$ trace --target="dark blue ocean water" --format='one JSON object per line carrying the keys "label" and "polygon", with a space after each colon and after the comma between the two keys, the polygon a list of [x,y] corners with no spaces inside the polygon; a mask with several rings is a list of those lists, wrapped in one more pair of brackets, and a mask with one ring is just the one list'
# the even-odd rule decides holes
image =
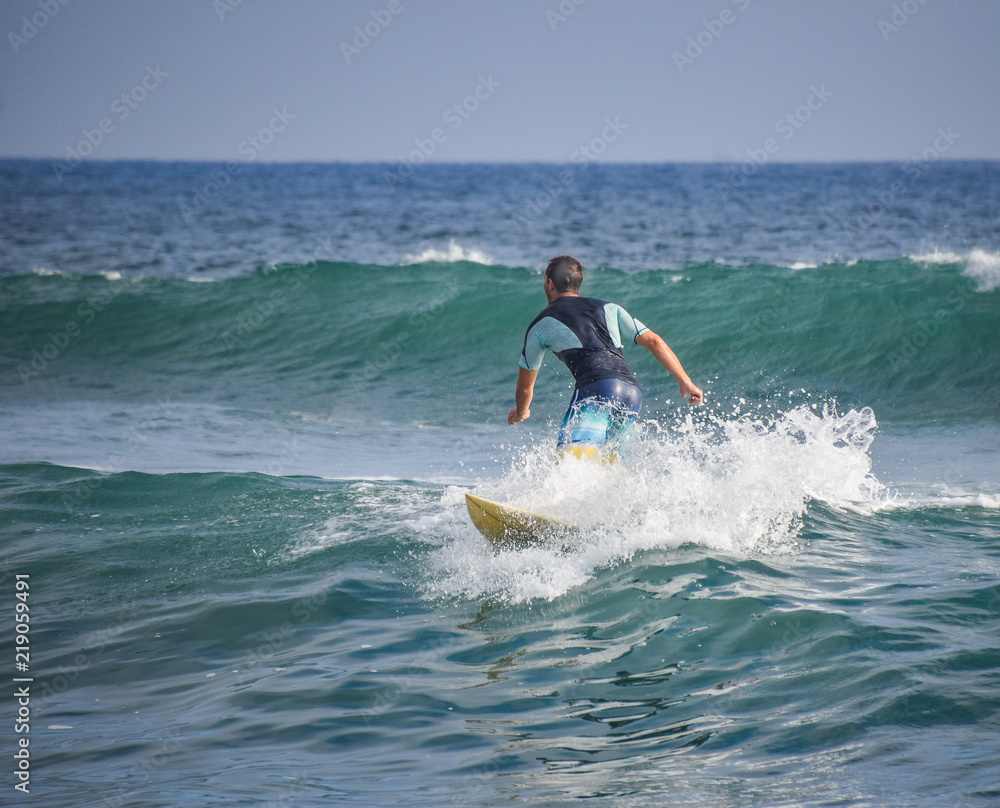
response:
{"label": "dark blue ocean water", "polygon": [[[383,806],[607,805],[612,806],[991,806],[1000,802],[1000,164],[979,162],[840,165],[421,166],[404,178],[396,165],[84,164],[61,176],[45,161],[0,161],[0,582],[5,675],[0,792],[42,806],[360,805]],[[588,267],[583,293],[617,301],[668,340],[707,399],[690,408],[662,368],[637,348],[625,352],[646,394],[642,420],[625,459],[613,467],[554,462],[554,435],[571,392],[570,374],[550,356],[541,370],[530,422],[506,426],[524,328],[544,305],[540,269],[555,254],[573,253]],[[582,528],[576,541],[498,552],[473,529],[463,506],[468,490],[572,520]],[[31,702],[19,716],[15,689],[28,685]],[[15,791],[19,770],[30,776],[30,796]]]}

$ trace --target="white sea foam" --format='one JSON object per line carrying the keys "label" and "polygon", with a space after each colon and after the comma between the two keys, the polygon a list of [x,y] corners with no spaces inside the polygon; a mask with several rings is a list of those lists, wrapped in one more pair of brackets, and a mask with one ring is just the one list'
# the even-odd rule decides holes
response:
{"label": "white sea foam", "polygon": [[889,506],[894,510],[922,510],[930,508],[960,509],[969,508],[980,508],[992,510],[1000,510],[1000,492],[963,489],[948,485],[937,484],[926,488],[902,491]]}
{"label": "white sea foam", "polygon": [[846,259],[838,255],[832,255],[825,260],[806,260],[784,261],[776,261],[774,265],[796,271],[839,265],[852,266],[858,263],[859,259]]}
{"label": "white sea foam", "polygon": [[811,501],[854,512],[870,513],[887,503],[890,495],[872,473],[868,451],[877,425],[870,408],[839,414],[830,405],[819,410],[805,404],[773,418],[690,416],[667,428],[647,422],[634,437],[626,460],[610,466],[575,460],[554,463],[551,449],[530,451],[500,480],[475,490],[483,496],[570,521],[580,527],[580,534],[564,545],[550,543],[517,550],[494,550],[472,527],[464,513],[464,488],[448,488],[442,506],[452,514],[450,542],[432,552],[432,588],[436,593],[468,597],[488,596],[514,602],[556,597],[588,580],[599,568],[613,566],[645,550],[671,548],[692,542],[733,556],[794,552],[804,515]]}
{"label": "white sea foam", "polygon": [[369,543],[377,536],[395,536],[400,525],[423,519],[427,508],[427,494],[422,490],[406,486],[398,486],[386,481],[356,480],[340,494],[344,499],[335,516],[293,538],[275,557],[276,562],[283,563],[356,542]]}
{"label": "white sea foam", "polygon": [[346,529],[339,529],[334,520],[329,520],[324,526],[310,530],[304,535],[296,539],[276,557],[282,562],[292,560],[323,551],[329,548],[343,545],[363,538],[356,530]]}
{"label": "white sea foam", "polygon": [[417,254],[408,255],[404,260],[403,264],[415,264],[427,262],[441,262],[450,263],[462,261],[474,262],[486,265],[494,265],[494,261],[491,257],[481,250],[474,248],[465,248],[452,239],[446,249],[428,248]]}
{"label": "white sea foam", "polygon": [[[67,273],[59,269],[53,269],[45,267],[36,267],[31,271],[34,275],[42,277],[59,276],[66,276]],[[114,281],[123,279],[122,272],[115,270],[100,270],[97,274],[108,280]]]}
{"label": "white sea foam", "polygon": [[978,292],[990,292],[1000,288],[1000,254],[992,253],[979,249],[974,249],[969,255],[962,275],[978,280]]}
{"label": "white sea foam", "polygon": [[951,251],[934,248],[933,251],[907,256],[907,257],[916,262],[931,264],[953,264],[963,262],[966,258],[962,255]]}
{"label": "white sea foam", "polygon": [[909,499],[906,504],[911,508],[925,508],[929,507],[952,508],[965,508],[972,507],[996,510],[1000,510],[1000,495],[981,492],[976,493],[943,495],[938,496],[916,497]]}
{"label": "white sea foam", "polygon": [[935,248],[932,252],[909,256],[914,261],[930,264],[965,264],[961,274],[977,281],[977,292],[990,292],[1000,288],[1000,254],[977,248],[964,255],[954,252]]}

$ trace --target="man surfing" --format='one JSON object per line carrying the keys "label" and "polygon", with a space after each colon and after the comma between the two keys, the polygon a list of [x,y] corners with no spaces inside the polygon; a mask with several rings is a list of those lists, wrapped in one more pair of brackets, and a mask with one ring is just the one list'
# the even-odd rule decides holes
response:
{"label": "man surfing", "polygon": [[679,383],[681,397],[696,403],[702,403],[704,393],[690,379],[676,356],[663,339],[616,304],[578,295],[585,269],[577,259],[563,255],[550,259],[544,274],[543,287],[549,305],[528,326],[520,359],[514,406],[508,416],[508,423],[514,425],[529,418],[534,384],[546,350],[551,350],[569,368],[577,384],[560,430],[557,447],[560,451],[583,457],[594,454],[615,457],[627,439],[641,408],[642,393],[623,356],[622,349],[625,339],[647,348]]}

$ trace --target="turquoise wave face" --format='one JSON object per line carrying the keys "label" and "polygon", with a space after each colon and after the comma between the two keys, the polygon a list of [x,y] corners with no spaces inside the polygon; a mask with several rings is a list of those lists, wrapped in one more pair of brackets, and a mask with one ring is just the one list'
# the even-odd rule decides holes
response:
{"label": "turquoise wave face", "polygon": [[[212,282],[94,276],[36,275],[2,278],[1,377],[10,400],[69,399],[99,395],[125,400],[185,397],[305,410],[328,407],[331,399],[346,407],[429,417],[443,397],[465,415],[508,399],[525,326],[545,304],[537,271],[464,262],[389,267],[316,262],[263,268],[249,276]],[[852,406],[874,406],[881,418],[959,420],[997,414],[1000,390],[1000,294],[981,279],[970,277],[965,263],[926,263],[906,259],[793,269],[771,266],[697,265],[682,271],[623,272],[601,268],[588,273],[583,293],[619,302],[669,341],[691,374],[719,401],[742,397],[769,398],[800,390]],[[647,401],[676,398],[671,381],[644,351],[626,348],[626,355],[646,391]],[[569,386],[570,376],[551,358],[539,378],[539,403],[558,397]]]}

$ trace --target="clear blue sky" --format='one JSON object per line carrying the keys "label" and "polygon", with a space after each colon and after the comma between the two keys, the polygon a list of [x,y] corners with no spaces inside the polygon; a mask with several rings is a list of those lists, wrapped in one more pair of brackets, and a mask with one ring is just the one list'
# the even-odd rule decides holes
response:
{"label": "clear blue sky", "polygon": [[907,160],[931,148],[950,159],[1000,158],[1000,3],[995,0],[614,0],[186,0],[180,3],[121,0],[3,0],[0,10],[0,157],[68,158],[70,149],[92,159],[263,161],[395,161],[420,149],[436,162],[568,161],[579,146],[595,145],[601,161],[742,161],[764,148],[769,161]]}

